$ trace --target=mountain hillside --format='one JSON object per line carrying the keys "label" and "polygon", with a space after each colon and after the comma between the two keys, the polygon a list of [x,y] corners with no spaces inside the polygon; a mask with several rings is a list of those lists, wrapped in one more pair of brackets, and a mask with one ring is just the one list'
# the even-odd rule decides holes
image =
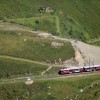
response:
{"label": "mountain hillside", "polygon": [[[26,18],[37,16],[41,16],[45,14],[48,15],[55,15],[59,17],[60,19],[60,31],[59,31],[62,35],[63,36],[68,36],[73,38],[78,38],[85,41],[88,40],[92,39],[97,38],[100,36],[100,15],[99,10],[100,12],[100,5],[99,7],[100,1],[98,0],[28,0],[21,0],[23,1],[17,0],[1,0],[0,3],[0,19],[2,20],[16,18]],[[86,39],[85,39],[81,37],[85,37]],[[46,7],[46,12],[45,10]]]}
{"label": "mountain hillside", "polygon": [[[0,0],[0,100],[100,100],[100,72],[92,69],[90,66],[93,65],[100,64],[100,46],[100,30],[100,0]],[[70,73],[65,75],[60,75],[59,72],[60,70],[62,74],[62,69],[64,69],[64,73]],[[89,72],[81,72],[82,69],[86,68],[83,66],[87,66],[87,71]],[[99,70],[99,66],[97,69]],[[99,46],[92,46],[97,45]]]}

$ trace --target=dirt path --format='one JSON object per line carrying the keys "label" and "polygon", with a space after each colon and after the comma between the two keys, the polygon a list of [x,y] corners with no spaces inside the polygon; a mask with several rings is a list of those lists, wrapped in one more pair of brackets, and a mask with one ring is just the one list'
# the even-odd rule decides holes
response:
{"label": "dirt path", "polygon": [[10,23],[6,22],[8,23],[2,22],[0,24],[0,30],[12,30],[13,32],[13,30],[26,31],[30,29],[21,25],[14,24]]}
{"label": "dirt path", "polygon": [[[51,65],[44,62],[40,62],[27,59],[14,57],[10,56],[0,55],[0,58],[9,59],[20,61],[31,63],[39,64],[42,65],[49,66]],[[57,67],[61,67],[61,65],[58,65],[52,64],[52,66]]]}
{"label": "dirt path", "polygon": [[[42,33],[42,34],[45,33],[47,32],[39,31],[32,31],[32,29],[24,26],[12,23],[5,22],[1,22],[0,25],[0,30],[4,30],[17,31],[29,32],[34,33],[39,33],[37,34]],[[49,33],[49,35],[50,35],[50,34]]]}
{"label": "dirt path", "polygon": [[41,73],[42,76],[47,72],[54,66],[50,65],[46,70]]}

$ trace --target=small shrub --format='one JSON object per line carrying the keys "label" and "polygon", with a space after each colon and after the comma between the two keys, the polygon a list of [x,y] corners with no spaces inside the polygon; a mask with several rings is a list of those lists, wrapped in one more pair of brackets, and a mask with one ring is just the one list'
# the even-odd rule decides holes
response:
{"label": "small shrub", "polygon": [[36,24],[40,24],[40,21],[38,20],[35,21]]}

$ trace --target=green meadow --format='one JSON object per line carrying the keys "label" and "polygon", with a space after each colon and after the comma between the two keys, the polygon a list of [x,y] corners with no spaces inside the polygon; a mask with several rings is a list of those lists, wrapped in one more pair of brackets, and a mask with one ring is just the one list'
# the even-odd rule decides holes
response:
{"label": "green meadow", "polygon": [[[71,100],[69,99],[78,100],[96,100],[100,98],[100,79],[99,75],[93,75],[95,76],[90,77],[92,76],[79,77],[69,78],[60,79],[62,78],[56,79],[41,79],[43,80],[33,79],[34,83],[30,85],[26,85],[25,83],[21,82],[17,82],[2,84],[0,84],[0,99],[3,100],[19,99],[20,100],[40,100],[38,99],[45,100]],[[85,91],[81,92],[79,91],[83,89]],[[91,83],[92,85],[94,82],[94,84],[91,88]],[[76,99],[76,95],[78,94],[78,96]]]}

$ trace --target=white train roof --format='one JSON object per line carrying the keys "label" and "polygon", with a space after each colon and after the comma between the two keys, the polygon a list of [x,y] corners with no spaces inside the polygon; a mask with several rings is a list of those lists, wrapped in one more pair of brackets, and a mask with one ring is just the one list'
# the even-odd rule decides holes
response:
{"label": "white train roof", "polygon": [[60,70],[68,70],[77,69],[84,68],[82,66],[76,67],[77,66],[73,67],[70,67],[62,69]]}
{"label": "white train roof", "polygon": [[84,66],[84,68],[88,68],[95,67],[99,67],[100,65],[91,65],[89,66]]}
{"label": "white train roof", "polygon": [[86,68],[99,67],[100,67],[100,65],[93,65],[89,66],[75,66],[62,69],[59,70],[68,70],[77,69]]}

